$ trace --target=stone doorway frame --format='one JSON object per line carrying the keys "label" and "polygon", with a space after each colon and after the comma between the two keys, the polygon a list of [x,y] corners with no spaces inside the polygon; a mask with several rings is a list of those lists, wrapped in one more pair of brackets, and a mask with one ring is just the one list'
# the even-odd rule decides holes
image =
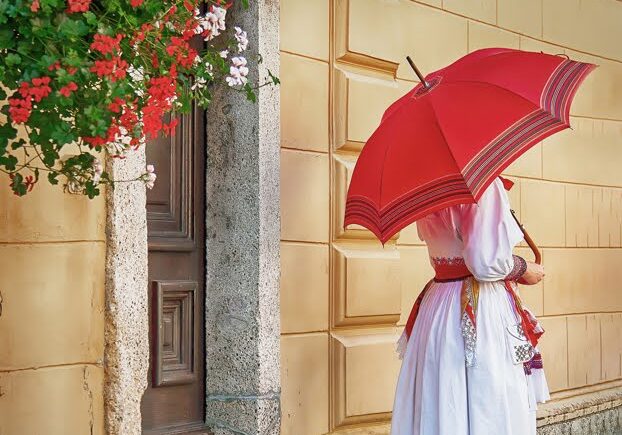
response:
{"label": "stone doorway frame", "polygon": [[[279,306],[280,244],[280,111],[278,87],[267,86],[257,90],[257,104],[247,102],[245,96],[227,89],[217,89],[208,113],[207,134],[206,209],[206,421],[215,434],[278,434],[280,430],[280,310]],[[141,431],[141,398],[146,387],[149,358],[148,325],[146,192],[142,183],[122,183],[113,190],[108,188],[106,231],[107,242],[105,300],[104,411],[106,435],[139,435]],[[266,79],[268,70],[279,76],[279,0],[252,0],[248,9],[241,11],[239,5],[229,10],[236,18],[235,23],[247,31],[250,44],[248,53],[250,77]],[[142,171],[146,164],[144,149],[122,160],[108,162],[107,170],[117,179],[127,179]]]}

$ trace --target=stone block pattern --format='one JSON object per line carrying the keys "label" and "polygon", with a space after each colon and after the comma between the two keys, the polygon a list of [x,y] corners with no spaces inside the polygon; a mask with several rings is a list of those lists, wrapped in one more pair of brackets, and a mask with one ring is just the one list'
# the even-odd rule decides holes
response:
{"label": "stone block pattern", "polygon": [[10,181],[4,176],[0,176],[0,273],[2,279],[0,285],[0,434],[46,434],[52,435],[85,434],[104,434],[104,292],[106,248],[104,231],[106,220],[105,193],[93,200],[80,196],[67,194],[43,180],[37,185],[32,193],[22,198],[14,197],[6,187]]}
{"label": "stone block pattern", "polygon": [[[622,3],[549,0],[501,1],[442,0],[281,0],[282,119],[282,264],[281,289],[283,418],[282,434],[311,435],[330,433],[387,433],[399,361],[395,358],[393,342],[400,334],[415,298],[432,273],[426,250],[412,225],[382,247],[367,230],[357,226],[342,228],[346,192],[358,154],[388,105],[417,83],[404,57],[409,53],[423,72],[431,72],[478,48],[497,46],[561,54],[600,65],[579,90],[570,114],[572,128],[535,146],[505,171],[517,183],[510,194],[512,205],[542,249],[547,276],[541,285],[521,289],[524,301],[541,318],[546,332],[542,347],[552,390],[558,394],[622,379],[622,290],[614,274],[622,260],[622,133],[622,54],[619,43]],[[557,426],[539,428],[541,434],[578,433],[576,427],[616,428],[612,410],[584,421],[563,423],[576,432],[560,432]],[[529,249],[523,243],[516,252],[531,259]]]}

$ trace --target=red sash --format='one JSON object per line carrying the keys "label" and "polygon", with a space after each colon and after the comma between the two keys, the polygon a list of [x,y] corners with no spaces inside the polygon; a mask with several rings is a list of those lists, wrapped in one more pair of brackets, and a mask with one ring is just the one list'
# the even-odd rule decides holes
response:
{"label": "red sash", "polygon": [[[464,281],[473,277],[464,262],[459,259],[446,259],[439,261],[435,261],[434,267],[436,273],[434,279],[428,282],[419,295],[412,307],[405,329],[406,337],[410,338],[422,301],[433,282],[463,281],[461,298],[462,304],[462,312],[467,314],[474,327],[476,318],[478,295],[477,285],[473,285],[468,295],[466,294],[467,288]],[[536,329],[536,320],[529,315],[527,311],[523,308],[521,300],[515,290],[516,282],[507,280],[504,283],[506,289],[513,300],[516,311],[521,320],[524,332],[531,344],[535,347],[544,331]]]}

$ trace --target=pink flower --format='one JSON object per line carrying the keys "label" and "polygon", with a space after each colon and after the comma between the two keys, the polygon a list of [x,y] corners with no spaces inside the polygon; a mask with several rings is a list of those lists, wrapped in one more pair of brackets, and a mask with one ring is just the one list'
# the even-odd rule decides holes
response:
{"label": "pink flower", "polygon": [[131,0],[130,3],[132,7],[136,8],[142,5],[144,1],[145,0]]}
{"label": "pink flower", "polygon": [[92,167],[93,174],[92,178],[93,184],[97,185],[100,181],[103,173],[103,166],[100,160],[96,158],[93,160]]}
{"label": "pink flower", "polygon": [[32,4],[31,2],[30,10],[34,13],[36,13],[39,9],[40,5],[39,0],[33,0]]}
{"label": "pink flower", "polygon": [[231,59],[232,63],[228,77],[226,77],[226,81],[230,87],[241,86],[247,83],[248,80],[247,77],[249,70],[247,66],[247,60],[243,57],[235,57]]}
{"label": "pink flower", "polygon": [[142,177],[143,181],[144,181],[147,188],[152,189],[154,186],[157,175],[156,177],[154,166],[150,164],[150,165],[145,166],[147,171]]}

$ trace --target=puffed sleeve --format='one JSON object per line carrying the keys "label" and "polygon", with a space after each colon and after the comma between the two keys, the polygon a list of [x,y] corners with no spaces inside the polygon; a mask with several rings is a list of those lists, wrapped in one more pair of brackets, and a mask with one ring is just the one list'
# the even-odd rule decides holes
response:
{"label": "puffed sleeve", "polygon": [[478,281],[496,281],[510,279],[516,280],[525,273],[526,265],[525,260],[512,254],[513,247],[523,239],[522,232],[511,215],[509,201],[501,180],[496,179],[486,190],[477,204],[466,204],[461,206],[459,214],[459,226],[458,231],[463,243],[463,257],[469,270]]}

